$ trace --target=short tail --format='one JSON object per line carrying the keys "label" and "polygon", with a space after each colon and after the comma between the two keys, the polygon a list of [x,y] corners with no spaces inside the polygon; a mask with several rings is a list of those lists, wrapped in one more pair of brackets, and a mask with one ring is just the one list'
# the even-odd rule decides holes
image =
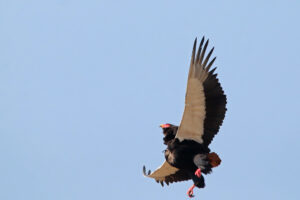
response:
{"label": "short tail", "polygon": [[210,166],[211,164],[212,168],[219,166],[221,162],[221,160],[217,154],[218,153],[213,152],[211,153],[209,153],[208,155],[208,159],[210,162]]}

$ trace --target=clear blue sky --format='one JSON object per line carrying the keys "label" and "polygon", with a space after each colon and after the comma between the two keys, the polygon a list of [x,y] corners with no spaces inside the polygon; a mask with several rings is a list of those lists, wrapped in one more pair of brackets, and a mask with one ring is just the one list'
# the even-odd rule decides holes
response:
{"label": "clear blue sky", "polygon": [[73,1],[69,0],[31,1],[0,0],[0,200],[72,200],[95,199],[140,199],[144,200],[163,199],[187,199],[186,192],[193,182],[182,182],[163,188],[153,180],[142,177],[142,165],[155,170],[163,161],[162,133],[158,125],[165,122],[179,124],[182,115],[189,60],[194,38],[205,36],[210,39],[210,47],[215,46],[216,64],[220,80],[228,98],[228,111],[221,130],[211,145],[211,149],[219,154],[223,161],[221,166],[215,169],[213,174],[206,176],[206,189],[194,191],[197,199],[248,200],[258,199],[299,200],[300,138],[299,118],[300,112],[300,25],[300,4],[298,0],[290,1],[198,1]]}

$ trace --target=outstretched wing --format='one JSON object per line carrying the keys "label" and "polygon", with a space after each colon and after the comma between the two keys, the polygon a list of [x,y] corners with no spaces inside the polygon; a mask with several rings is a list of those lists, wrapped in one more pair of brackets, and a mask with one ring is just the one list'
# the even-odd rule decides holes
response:
{"label": "outstretched wing", "polygon": [[189,174],[184,170],[181,170],[172,166],[168,163],[165,161],[160,167],[153,172],[151,173],[150,169],[147,174],[145,166],[143,168],[143,172],[144,176],[148,177],[153,178],[157,181],[155,182],[161,183],[162,186],[164,186],[164,182],[168,185],[170,183],[182,181],[189,180],[190,178]]}
{"label": "outstretched wing", "polygon": [[204,36],[200,43],[198,50],[196,55],[196,47],[197,39],[195,40],[193,48],[186,92],[185,107],[182,119],[176,137],[181,141],[185,139],[190,139],[202,144],[209,145],[214,136],[219,130],[225,116],[226,108],[226,97],[217,78],[217,74],[213,74],[216,68],[210,70],[216,58],[215,56],[209,63],[210,57],[214,49],[213,47],[205,58],[205,54],[209,41],[208,39],[204,45]]}

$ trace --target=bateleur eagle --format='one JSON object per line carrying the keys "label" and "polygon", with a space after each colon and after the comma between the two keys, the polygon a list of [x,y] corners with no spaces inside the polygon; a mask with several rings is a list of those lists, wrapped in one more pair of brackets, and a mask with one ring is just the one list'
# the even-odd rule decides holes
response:
{"label": "bateleur eagle", "polygon": [[146,177],[153,178],[162,185],[192,179],[194,183],[192,187],[188,189],[188,196],[193,198],[193,187],[204,188],[205,184],[202,173],[207,174],[211,172],[213,167],[219,166],[221,160],[216,153],[210,152],[209,145],[221,126],[225,116],[226,108],[226,97],[215,72],[216,67],[210,70],[216,58],[210,59],[214,49],[213,47],[205,56],[209,41],[208,39],[204,44],[204,38],[203,36],[196,54],[197,37],[195,38],[191,59],[186,92],[184,113],[179,127],[171,124],[161,124],[164,136],[163,140],[167,147],[165,151],[165,162],[157,169],[153,172],[149,171],[147,173],[144,165],[143,172]]}

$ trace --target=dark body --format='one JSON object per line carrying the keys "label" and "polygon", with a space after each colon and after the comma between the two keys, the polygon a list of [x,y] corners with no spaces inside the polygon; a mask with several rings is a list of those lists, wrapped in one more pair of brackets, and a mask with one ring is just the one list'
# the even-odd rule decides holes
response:
{"label": "dark body", "polygon": [[[194,171],[198,168],[197,167],[193,161],[194,156],[198,154],[206,154],[210,153],[210,149],[206,146],[195,141],[191,140],[184,140],[180,142],[177,138],[175,138],[177,130],[178,130],[178,126],[177,126],[170,124],[170,127],[166,128],[163,128],[164,139],[163,137],[164,142],[167,146],[167,149],[165,151],[165,157],[167,162],[176,168]],[[210,168],[211,169],[204,170],[203,169],[203,173],[208,173],[212,170],[208,163],[208,168]]]}
{"label": "dark body", "polygon": [[193,161],[195,155],[200,154],[207,154],[211,151],[207,148],[206,148],[202,145],[192,140],[184,140],[181,142],[176,138],[169,142],[168,145],[167,149],[165,152],[165,157],[168,163],[177,168],[195,171],[197,168]]}
{"label": "dark body", "polygon": [[[199,179],[194,173],[198,168],[193,162],[194,156],[198,154],[207,155],[210,153],[210,149],[202,144],[199,143],[192,140],[184,140],[181,142],[176,138],[175,138],[178,127],[173,125],[168,128],[164,128],[162,133],[166,136],[163,139],[165,144],[167,145],[167,149],[165,151],[165,158],[167,162],[171,165],[184,171],[191,177],[195,185],[201,188],[205,187],[204,178],[202,175]],[[202,171],[205,175],[212,171],[212,167],[209,162],[207,157],[206,159],[207,163]]]}

